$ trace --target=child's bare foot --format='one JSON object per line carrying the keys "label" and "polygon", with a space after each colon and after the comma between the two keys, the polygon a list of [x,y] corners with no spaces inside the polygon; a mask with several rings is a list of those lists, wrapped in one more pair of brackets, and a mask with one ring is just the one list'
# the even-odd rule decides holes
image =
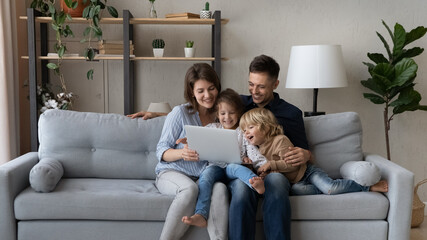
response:
{"label": "child's bare foot", "polygon": [[254,189],[260,194],[263,194],[265,192],[265,188],[263,179],[260,177],[253,177],[253,178],[249,180],[249,182]]}
{"label": "child's bare foot", "polygon": [[185,224],[192,225],[199,227],[207,227],[207,222],[205,218],[202,215],[198,214],[194,214],[194,215],[190,217],[186,216],[183,217],[182,220]]}
{"label": "child's bare foot", "polygon": [[375,184],[370,187],[370,191],[377,192],[384,192],[382,193],[388,192],[388,182],[384,180],[383,180],[379,181],[379,182]]}

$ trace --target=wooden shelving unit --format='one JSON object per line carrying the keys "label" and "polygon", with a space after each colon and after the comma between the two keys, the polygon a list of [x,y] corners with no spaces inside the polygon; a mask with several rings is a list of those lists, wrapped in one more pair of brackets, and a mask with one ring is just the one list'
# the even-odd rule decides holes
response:
{"label": "wooden shelving unit", "polygon": [[[123,18],[101,18],[100,24],[123,24],[123,30],[124,54],[117,56],[107,56],[97,55],[94,60],[122,60],[124,76],[123,80],[124,88],[124,114],[134,113],[134,61],[210,61],[219,77],[221,77],[221,61],[228,58],[221,58],[221,24],[227,24],[229,19],[221,19],[221,11],[215,11],[212,19],[195,19],[151,18],[134,18],[129,10],[123,10]],[[155,57],[133,56],[129,55],[130,49],[130,41],[133,40],[133,25],[138,24],[153,24],[186,25],[212,25],[211,42],[211,56],[190,58],[180,57]],[[48,61],[58,59],[58,57],[47,56],[48,51],[47,38],[47,33],[48,25],[52,21],[51,17],[41,17],[39,13],[30,7],[27,11],[27,16],[21,16],[20,19],[27,21],[28,31],[28,56],[21,57],[29,60],[29,83],[30,115],[31,147],[31,151],[37,151],[38,145],[38,119],[37,96],[37,60],[41,60],[41,81],[45,83],[49,82],[49,74],[46,65]],[[40,34],[41,42],[40,53],[37,55],[36,44],[36,23],[40,25]],[[81,18],[73,18],[71,21],[67,20],[68,24],[87,24],[88,20]],[[82,56],[76,57],[64,57],[63,60],[82,61],[86,59]]]}

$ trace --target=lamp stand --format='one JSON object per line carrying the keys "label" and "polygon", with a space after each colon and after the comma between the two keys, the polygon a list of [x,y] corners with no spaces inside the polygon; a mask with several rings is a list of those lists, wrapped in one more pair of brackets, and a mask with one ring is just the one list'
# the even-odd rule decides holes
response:
{"label": "lamp stand", "polygon": [[313,111],[311,112],[304,112],[304,117],[309,117],[314,116],[325,115],[325,112],[317,112],[317,100],[318,92],[318,88],[314,88],[313,91]]}

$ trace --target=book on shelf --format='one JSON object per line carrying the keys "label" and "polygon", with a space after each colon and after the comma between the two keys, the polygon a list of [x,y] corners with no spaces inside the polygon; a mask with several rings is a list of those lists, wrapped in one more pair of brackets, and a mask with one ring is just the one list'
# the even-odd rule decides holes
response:
{"label": "book on shelf", "polygon": [[[118,49],[120,50],[114,49],[100,49],[99,52],[99,54],[112,54],[123,55],[123,49]],[[130,49],[130,55],[133,55],[133,49]]]}
{"label": "book on shelf", "polygon": [[184,13],[174,13],[166,14],[165,17],[168,18],[185,19],[189,19],[200,18],[200,15],[198,14],[186,12]]}
{"label": "book on shelf", "polygon": [[[79,54],[77,53],[71,53],[67,54],[64,54],[63,57],[79,57]],[[58,57],[58,53],[49,53],[48,52],[47,57]]]}
{"label": "book on shelf", "polygon": [[[99,48],[104,47],[108,47],[115,48],[122,47],[123,49],[123,41],[107,40],[101,40],[99,41],[98,42],[98,46]],[[133,45],[132,40],[130,40],[130,45]]]}
{"label": "book on shelf", "polygon": [[[97,57],[101,57],[102,59],[102,57],[106,58],[111,57],[123,57],[123,54],[98,54],[95,56],[95,60]],[[134,57],[136,56],[132,54],[131,56],[130,54],[130,57]]]}

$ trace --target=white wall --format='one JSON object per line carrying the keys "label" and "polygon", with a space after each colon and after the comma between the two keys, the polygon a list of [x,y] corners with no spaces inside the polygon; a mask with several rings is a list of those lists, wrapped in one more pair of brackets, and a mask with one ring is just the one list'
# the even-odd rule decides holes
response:
{"label": "white wall", "polygon": [[[382,115],[383,106],[375,105],[363,98],[362,93],[369,91],[360,84],[360,80],[365,80],[369,75],[362,61],[368,61],[367,52],[384,52],[382,44],[374,32],[379,31],[388,39],[388,34],[381,22],[383,18],[391,28],[398,21],[408,31],[420,25],[427,26],[427,0],[391,0],[387,1],[375,0],[366,1],[358,0],[324,0],[320,1],[298,0],[272,0],[266,1],[244,0],[210,0],[211,9],[221,10],[223,18],[227,18],[231,21],[222,27],[222,55],[230,59],[222,63],[223,72],[222,77],[223,88],[230,87],[241,93],[247,93],[247,83],[248,67],[253,57],[262,54],[270,55],[278,61],[282,68],[279,78],[281,82],[277,91],[281,97],[305,110],[312,109],[312,90],[285,89],[285,83],[291,46],[306,44],[338,44],[342,45],[349,83],[348,88],[338,89],[320,89],[317,109],[331,113],[349,111],[354,111],[360,114],[364,130],[364,150],[386,156]],[[121,61],[106,61],[95,64],[95,81],[88,83],[85,77],[86,67],[81,64],[82,73],[72,72],[70,88],[81,96],[75,106],[78,110],[97,111],[123,112],[122,85],[123,71]],[[183,95],[183,81],[185,72],[192,62],[140,61],[135,63],[136,73],[136,110],[147,108],[150,102],[167,101],[174,105],[184,102]],[[393,161],[414,172],[416,183],[427,177],[427,112],[418,111],[405,113],[394,118],[391,127],[391,152]],[[158,37],[164,38],[166,42],[165,56],[183,56],[184,40],[195,40],[196,56],[206,56],[210,54],[210,26],[187,26],[135,25],[136,56],[151,56],[151,39]],[[160,0],[155,2],[158,16],[163,17],[166,13],[197,12],[202,9],[205,1],[189,0],[178,0],[170,1]],[[135,17],[148,17],[149,1],[129,0],[125,1],[109,1],[121,13],[122,9],[130,9]],[[427,96],[427,52],[415,58],[419,66],[416,89],[423,96]],[[122,37],[121,26],[104,25],[104,39],[116,40]],[[427,187],[419,188],[420,199],[427,202]],[[427,36],[411,45],[427,48]],[[84,31],[82,27],[74,33]],[[427,105],[425,98],[422,103]],[[79,40],[75,39],[75,46]]]}

